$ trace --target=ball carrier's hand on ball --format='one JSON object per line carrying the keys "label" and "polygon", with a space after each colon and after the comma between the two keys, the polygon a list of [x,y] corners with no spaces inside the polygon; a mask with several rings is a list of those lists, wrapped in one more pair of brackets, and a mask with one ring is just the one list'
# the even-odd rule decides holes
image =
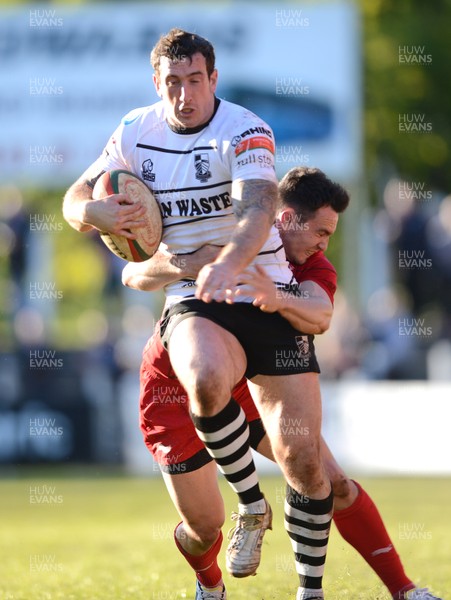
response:
{"label": "ball carrier's hand on ball", "polygon": [[147,260],[156,252],[162,238],[162,221],[160,208],[151,191],[141,179],[132,172],[122,169],[107,171],[101,170],[95,162],[69,189],[63,201],[63,214],[68,223],[79,231],[98,230],[100,237],[107,247],[117,256],[127,261],[140,262]]}
{"label": "ball carrier's hand on ball", "polygon": [[135,202],[129,198],[125,193],[114,194],[92,201],[87,208],[85,222],[100,231],[105,231],[131,239],[137,239],[137,234],[133,231],[146,225],[146,209],[141,200]]}
{"label": "ball carrier's hand on ball", "polygon": [[147,260],[154,254],[158,247],[162,236],[162,220],[159,206],[150,190],[140,178],[127,170],[114,170],[102,174],[95,184],[92,194],[93,201],[91,205],[93,214],[98,213],[96,222],[102,224],[106,228],[100,230],[100,237],[111,251],[124,260],[139,262]]}

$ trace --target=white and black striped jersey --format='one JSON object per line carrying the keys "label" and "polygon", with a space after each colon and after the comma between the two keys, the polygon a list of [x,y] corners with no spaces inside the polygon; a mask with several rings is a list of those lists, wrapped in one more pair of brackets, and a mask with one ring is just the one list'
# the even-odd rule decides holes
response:
{"label": "white and black striped jersey", "polygon": [[[145,181],[159,203],[163,220],[162,248],[173,254],[191,253],[206,244],[225,245],[230,239],[237,221],[234,215],[231,194],[232,181],[263,179],[277,183],[274,168],[275,141],[270,127],[253,113],[239,106],[223,100],[216,100],[214,114],[209,122],[197,128],[180,131],[174,129],[167,123],[162,101],[148,107],[136,109],[127,114],[108,142],[99,165],[103,170],[124,169],[131,171]],[[278,231],[274,226],[266,243],[252,264],[261,264],[276,284],[287,286],[294,281],[287,263]],[[185,279],[168,285],[165,290],[169,305],[180,298],[194,296],[194,281]]]}

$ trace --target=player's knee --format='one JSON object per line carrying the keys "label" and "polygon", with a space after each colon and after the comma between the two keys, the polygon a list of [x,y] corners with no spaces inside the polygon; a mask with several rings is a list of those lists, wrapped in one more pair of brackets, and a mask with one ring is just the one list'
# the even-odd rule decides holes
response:
{"label": "player's knee", "polygon": [[296,490],[306,496],[311,497],[315,497],[316,494],[322,490],[327,482],[320,465],[315,461],[304,461],[302,464],[298,465],[296,469],[291,473],[291,479]]}
{"label": "player's knee", "polygon": [[299,477],[310,480],[317,475],[321,467],[319,448],[315,445],[302,443],[298,440],[294,440],[283,446],[282,450],[278,452],[278,461],[285,465],[288,471]]}
{"label": "player's knee", "polygon": [[[194,373],[191,380],[190,391],[190,399],[202,406],[205,411],[214,411],[219,400],[219,391],[227,390],[227,387],[217,368],[213,369],[213,368],[206,367]],[[231,395],[231,389],[226,394]]]}
{"label": "player's knee", "polygon": [[293,436],[292,438],[285,442],[285,459],[289,465],[294,468],[312,472],[320,468],[321,463],[320,456],[319,444],[313,442],[306,437],[300,436]]}
{"label": "player's knee", "polygon": [[186,521],[187,528],[189,528],[197,541],[206,547],[210,547],[217,539],[222,527],[224,523],[224,518],[219,515],[214,514],[208,515],[203,514],[203,517],[199,518],[190,519]]}

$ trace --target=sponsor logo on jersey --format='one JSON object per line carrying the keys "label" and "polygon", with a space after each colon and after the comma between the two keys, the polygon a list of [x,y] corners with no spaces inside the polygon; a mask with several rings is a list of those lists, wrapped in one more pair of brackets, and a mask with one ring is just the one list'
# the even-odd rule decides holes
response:
{"label": "sponsor logo on jersey", "polygon": [[196,173],[195,176],[201,183],[209,181],[207,180],[212,177],[210,170],[210,164],[209,157],[207,153],[203,153],[199,154],[194,154],[194,164]]}
{"label": "sponsor logo on jersey", "polygon": [[272,157],[262,154],[251,153],[245,157],[238,160],[236,165],[240,167],[252,164],[258,164],[262,168],[271,167],[275,166]]}
{"label": "sponsor logo on jersey", "polygon": [[232,202],[229,191],[225,191],[216,195],[206,197],[194,198],[182,198],[174,200],[164,201],[160,201],[160,205],[163,219],[170,217],[185,216],[189,217],[206,215],[232,208]]}
{"label": "sponsor logo on jersey", "polygon": [[259,149],[264,149],[268,150],[273,154],[275,154],[274,142],[270,139],[266,137],[262,136],[256,136],[240,141],[235,148],[235,155],[238,156],[241,154],[250,150]]}
{"label": "sponsor logo on jersey", "polygon": [[124,117],[122,121],[124,125],[128,125],[133,123],[140,115],[140,113],[136,114],[135,114],[129,117]]}
{"label": "sponsor logo on jersey", "polygon": [[144,180],[154,182],[155,180],[155,174],[151,171],[153,171],[153,163],[151,159],[146,159],[142,164],[142,176]]}
{"label": "sponsor logo on jersey", "polygon": [[235,148],[242,140],[242,139],[251,135],[259,134],[263,134],[267,136],[271,139],[273,138],[272,132],[270,130],[263,127],[254,127],[247,130],[238,135],[234,136],[231,141],[231,145]]}

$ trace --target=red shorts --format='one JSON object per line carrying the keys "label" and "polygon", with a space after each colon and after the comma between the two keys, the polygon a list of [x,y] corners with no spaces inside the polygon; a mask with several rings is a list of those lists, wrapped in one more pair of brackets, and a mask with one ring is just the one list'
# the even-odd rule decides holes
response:
{"label": "red shorts", "polygon": [[[140,372],[140,425],[146,445],[162,470],[172,474],[188,472],[198,469],[212,460],[203,443],[198,437],[190,416],[188,396],[176,377],[171,366],[168,355],[157,333],[151,337],[144,349]],[[259,415],[248,390],[246,379],[243,378],[233,390],[233,397],[243,408],[250,427],[251,446],[256,447],[265,433]]]}

